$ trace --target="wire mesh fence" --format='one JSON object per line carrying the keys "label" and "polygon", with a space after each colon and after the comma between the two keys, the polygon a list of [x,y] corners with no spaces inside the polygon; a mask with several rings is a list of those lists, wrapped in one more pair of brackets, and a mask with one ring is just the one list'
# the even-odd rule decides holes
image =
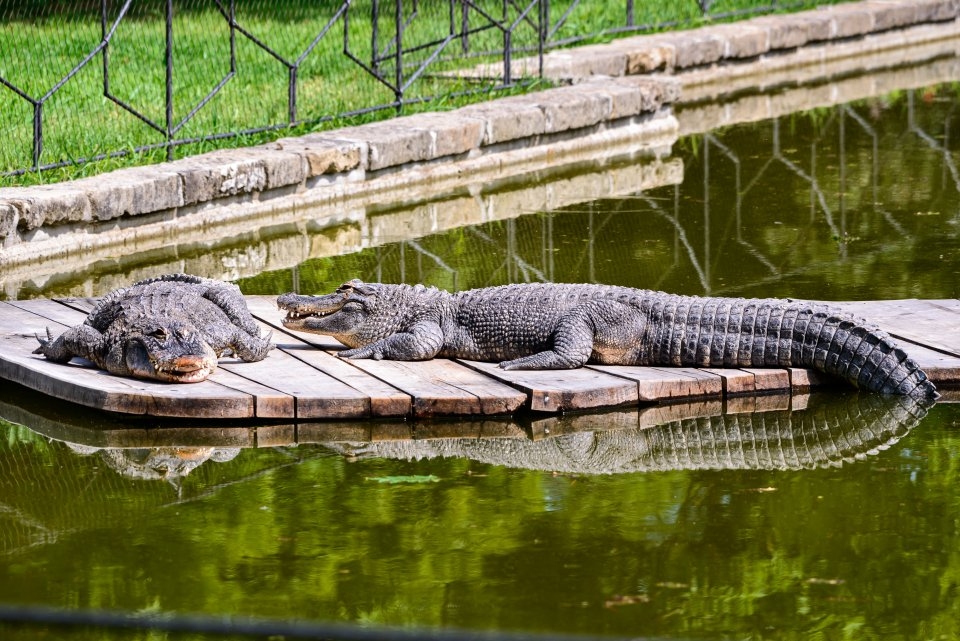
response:
{"label": "wire mesh fence", "polygon": [[[624,32],[669,28],[701,21],[837,1],[833,0],[684,0],[680,1],[528,0],[297,0],[279,3],[258,0],[11,0],[0,4],[0,139],[0,176],[10,176],[154,150],[156,160],[198,152],[229,138],[246,142],[248,136],[378,111],[393,111],[424,100],[486,92],[531,81],[513,76],[510,62],[517,56],[539,56],[556,47]],[[470,80],[452,70],[490,62],[502,71],[496,76]]]}

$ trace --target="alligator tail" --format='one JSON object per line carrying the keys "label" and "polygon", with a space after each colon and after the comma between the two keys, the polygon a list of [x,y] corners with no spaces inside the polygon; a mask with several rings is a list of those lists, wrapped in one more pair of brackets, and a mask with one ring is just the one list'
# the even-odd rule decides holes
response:
{"label": "alligator tail", "polygon": [[644,304],[653,328],[651,360],[656,363],[680,366],[747,367],[800,367],[813,368],[844,379],[859,388],[883,393],[904,395],[933,402],[938,396],[935,387],[917,363],[912,359],[882,330],[848,314],[825,305],[772,299],[705,298],[663,295]]}

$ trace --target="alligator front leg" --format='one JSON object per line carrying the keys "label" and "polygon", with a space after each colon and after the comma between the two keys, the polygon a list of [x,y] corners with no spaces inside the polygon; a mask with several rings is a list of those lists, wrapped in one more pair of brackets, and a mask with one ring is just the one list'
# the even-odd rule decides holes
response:
{"label": "alligator front leg", "polygon": [[89,325],[80,325],[64,331],[61,335],[54,339],[48,328],[46,338],[36,335],[40,345],[32,352],[36,354],[42,354],[48,359],[58,363],[68,363],[75,355],[96,363],[99,367],[103,367],[103,356],[106,349],[104,335]]}
{"label": "alligator front leg", "polygon": [[384,359],[410,361],[430,359],[437,355],[443,346],[444,339],[442,330],[438,323],[430,322],[422,322],[412,325],[407,332],[399,332],[367,345],[341,351],[338,355],[344,358],[355,359],[371,358],[377,360]]}

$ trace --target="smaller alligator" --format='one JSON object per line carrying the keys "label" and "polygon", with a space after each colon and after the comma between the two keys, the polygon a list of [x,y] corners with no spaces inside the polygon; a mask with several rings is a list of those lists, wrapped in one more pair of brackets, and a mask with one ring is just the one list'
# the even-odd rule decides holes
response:
{"label": "smaller alligator", "polygon": [[203,381],[215,371],[219,357],[231,353],[245,361],[259,361],[267,356],[271,348],[270,335],[262,336],[237,287],[223,282],[185,274],[171,274],[140,281],[129,287],[116,290],[103,297],[81,325],[69,329],[54,340],[48,328],[46,338],[37,335],[40,345],[34,352],[56,362],[65,363],[77,355],[114,374],[167,382],[190,383]]}
{"label": "smaller alligator", "polygon": [[807,367],[843,378],[858,388],[931,400],[939,396],[921,368],[882,330],[846,313],[822,304],[789,300],[679,296],[656,291],[601,285],[577,284],[516,284],[451,293],[433,287],[365,283],[353,279],[326,296],[281,295],[276,303],[286,313],[285,328],[329,335],[350,348],[339,353],[346,358],[425,360],[436,356],[498,362],[503,369],[568,369],[591,363],[614,365],[647,365],[699,367]]}

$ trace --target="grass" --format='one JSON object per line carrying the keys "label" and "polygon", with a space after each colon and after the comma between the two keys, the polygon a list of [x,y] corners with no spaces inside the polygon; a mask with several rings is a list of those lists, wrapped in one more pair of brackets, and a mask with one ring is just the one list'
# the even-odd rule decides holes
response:
{"label": "grass", "polygon": [[[170,124],[176,140],[207,139],[173,147],[174,156],[183,157],[214,149],[256,144],[288,136],[396,115],[396,93],[344,54],[344,15],[336,15],[340,2],[314,3],[296,0],[282,3],[237,2],[236,22],[274,51],[270,53],[243,34],[236,33],[236,70],[219,93],[190,119],[186,116],[231,73],[229,26],[212,1],[179,2],[173,24],[173,112]],[[141,113],[139,118],[103,96],[104,71],[100,53],[44,101],[42,116],[43,144],[41,164],[70,163],[62,168],[0,177],[0,186],[54,182],[167,159],[165,97],[165,22],[155,3],[134,2],[130,13],[120,20],[109,47],[109,84],[111,93]],[[45,95],[101,42],[99,2],[44,3],[21,0],[20,10],[0,9],[0,77],[35,99]],[[497,83],[456,80],[439,73],[497,59],[475,53],[502,47],[502,32],[489,28],[471,35],[469,51],[462,50],[459,39],[447,44],[425,72],[403,90],[404,113],[453,107],[489,98]],[[33,105],[6,87],[0,88],[0,155],[0,175],[32,166]],[[603,0],[552,0],[552,22],[575,5],[551,39],[562,41],[577,39],[594,42],[612,39],[609,31],[626,23],[623,9]],[[437,50],[451,23],[447,2],[419,2],[419,12],[404,28],[404,49],[435,43],[403,54],[405,83]],[[696,0],[636,2],[635,25],[695,25],[703,23]],[[354,1],[349,11],[348,49],[370,66],[374,28],[368,2]],[[378,50],[388,53],[395,21],[388,2],[381,4]],[[535,48],[536,31],[514,11],[507,19],[519,22],[513,40],[515,49]],[[712,15],[743,12],[768,3],[748,0],[715,0],[711,6]],[[303,56],[297,75],[295,124],[289,127],[288,64]],[[474,0],[489,15],[500,16],[501,0]],[[393,79],[396,65],[391,57],[383,61],[384,77]],[[274,130],[212,139],[208,137],[233,132],[245,132],[273,126]],[[333,25],[312,51],[304,55],[328,22]],[[485,18],[475,10],[470,15],[471,28],[479,26]],[[123,155],[91,163],[80,159],[119,153]],[[838,0],[808,0],[795,8],[831,3]],[[533,83],[513,89],[522,92],[543,84]],[[136,153],[132,150],[152,145],[159,147]],[[379,105],[380,110],[356,114]],[[108,3],[114,13],[119,2]],[[144,123],[150,119],[161,131]]]}

